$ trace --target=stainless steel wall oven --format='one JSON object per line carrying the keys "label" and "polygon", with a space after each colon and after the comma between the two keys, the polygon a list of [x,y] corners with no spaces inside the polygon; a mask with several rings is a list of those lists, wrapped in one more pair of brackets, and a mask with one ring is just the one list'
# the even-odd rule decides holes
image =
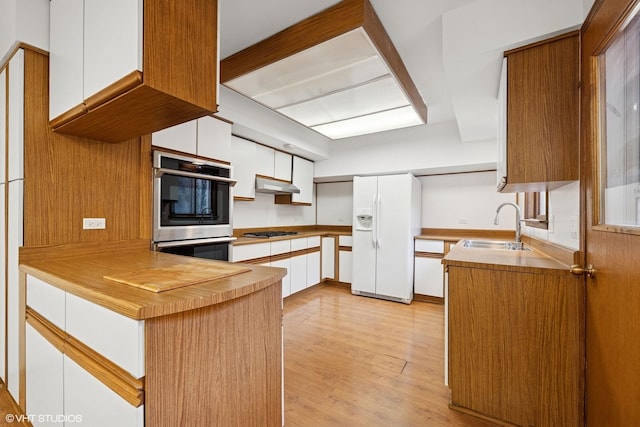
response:
{"label": "stainless steel wall oven", "polygon": [[231,165],[213,162],[154,150],[153,155],[154,186],[153,191],[153,236],[154,248],[162,251],[206,258],[228,260],[229,246],[234,239],[232,235],[233,198],[232,189],[236,181],[231,178]]}

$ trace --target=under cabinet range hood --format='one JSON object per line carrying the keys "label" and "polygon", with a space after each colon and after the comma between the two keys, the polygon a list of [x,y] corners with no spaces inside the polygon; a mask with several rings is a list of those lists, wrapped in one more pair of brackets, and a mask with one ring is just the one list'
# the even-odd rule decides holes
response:
{"label": "under cabinet range hood", "polygon": [[272,194],[287,194],[300,193],[300,189],[291,183],[257,175],[256,178],[256,186],[255,188],[256,192]]}
{"label": "under cabinet range hood", "polygon": [[231,56],[221,60],[221,84],[332,139],[337,139],[423,124],[427,121],[427,108],[401,58],[368,0],[343,0],[343,1]]}

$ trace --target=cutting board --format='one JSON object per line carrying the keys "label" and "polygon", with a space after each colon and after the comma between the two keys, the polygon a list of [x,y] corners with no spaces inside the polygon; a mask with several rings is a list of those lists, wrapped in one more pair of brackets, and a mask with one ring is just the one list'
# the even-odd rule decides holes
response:
{"label": "cutting board", "polygon": [[161,292],[219,279],[247,272],[251,270],[249,267],[230,264],[201,262],[196,260],[192,262],[173,265],[132,271],[109,275],[105,275],[104,279],[155,292]]}

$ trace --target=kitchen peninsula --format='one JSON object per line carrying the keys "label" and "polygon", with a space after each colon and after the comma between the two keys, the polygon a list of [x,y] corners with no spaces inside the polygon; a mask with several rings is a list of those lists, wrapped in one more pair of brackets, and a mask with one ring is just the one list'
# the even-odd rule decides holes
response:
{"label": "kitchen peninsula", "polygon": [[79,414],[88,425],[109,425],[132,426],[281,424],[282,332],[281,282],[285,270],[254,265],[231,265],[238,269],[233,275],[160,292],[155,292],[108,280],[105,276],[129,275],[133,272],[173,271],[178,279],[196,265],[226,268],[231,264],[150,251],[147,240],[52,247],[21,248],[21,284],[26,320],[26,377],[24,387],[28,413]]}

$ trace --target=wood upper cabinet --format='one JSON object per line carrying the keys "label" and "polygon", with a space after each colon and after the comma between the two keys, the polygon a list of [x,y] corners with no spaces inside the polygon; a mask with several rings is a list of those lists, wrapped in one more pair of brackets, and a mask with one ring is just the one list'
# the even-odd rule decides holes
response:
{"label": "wood upper cabinet", "polygon": [[578,179],[579,109],[579,32],[575,31],[547,40],[505,52],[506,64],[506,90],[500,94],[506,97],[506,140],[501,141],[502,147],[498,170],[504,169],[500,163],[505,162],[506,174],[498,177],[498,190],[504,192],[543,191],[556,188]]}
{"label": "wood upper cabinet", "polygon": [[112,142],[120,142],[213,113],[217,110],[218,54],[217,1],[125,0],[104,1],[96,0],[52,0],[50,7],[50,123],[53,129],[63,133]]}

